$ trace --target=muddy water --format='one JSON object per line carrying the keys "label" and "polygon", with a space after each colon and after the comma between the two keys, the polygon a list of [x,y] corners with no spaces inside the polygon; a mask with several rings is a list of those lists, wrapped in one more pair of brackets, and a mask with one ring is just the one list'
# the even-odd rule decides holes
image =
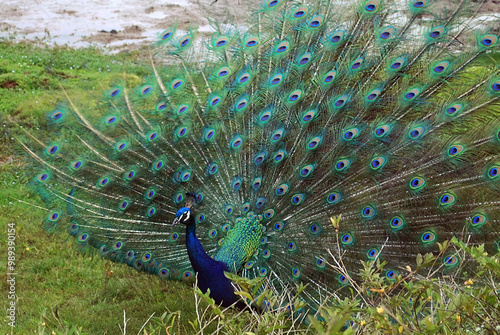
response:
{"label": "muddy water", "polygon": [[198,31],[202,33],[212,31],[205,17],[207,13],[217,16],[223,21],[227,14],[243,21],[248,9],[248,5],[257,2],[252,0],[220,0],[211,6],[212,0],[193,1],[189,0],[150,0],[146,2],[138,1],[108,0],[0,0],[0,38],[42,40],[49,43],[77,47],[96,45],[105,46],[116,51],[133,48],[143,44],[150,44],[162,30],[176,23],[179,29],[186,29],[194,24],[198,26]]}
{"label": "muddy water", "polygon": [[[186,29],[196,23],[199,33],[210,32],[211,28],[206,19],[207,13],[218,18],[217,23],[223,23],[229,17],[236,22],[239,27],[245,27],[245,18],[249,11],[249,6],[261,0],[219,0],[211,6],[212,0],[152,0],[146,1],[102,0],[0,0],[0,38],[23,39],[34,40],[39,39],[49,43],[77,47],[93,45],[103,46],[112,51],[130,50],[152,42],[162,30],[175,23],[181,29]],[[481,16],[478,22],[471,22],[473,26],[483,20],[500,22],[500,0],[487,0],[480,10]],[[453,8],[453,0],[447,0],[440,3],[440,7]],[[338,0],[334,3],[349,2],[349,0]]]}

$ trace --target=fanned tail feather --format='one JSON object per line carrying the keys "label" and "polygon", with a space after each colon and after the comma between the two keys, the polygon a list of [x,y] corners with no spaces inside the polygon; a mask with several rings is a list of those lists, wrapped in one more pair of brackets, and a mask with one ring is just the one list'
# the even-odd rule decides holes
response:
{"label": "fanned tail feather", "polygon": [[[448,9],[433,13],[433,1],[412,0],[404,4],[371,0],[354,3],[349,10],[339,3],[319,0],[310,2],[269,0],[249,15],[248,30],[211,21],[214,33],[207,37],[173,27],[161,33],[149,79],[134,89],[127,88],[126,80],[105,92],[98,110],[85,111],[70,100],[47,115],[54,128],[45,141],[28,136],[20,143],[40,169],[31,183],[50,209],[45,221],[48,227],[63,226],[76,238],[80,249],[95,247],[101,255],[166,279],[190,279],[194,275],[184,245],[185,233],[182,228],[170,226],[176,211],[186,201],[188,192],[196,199],[195,211],[198,235],[209,256],[215,256],[224,243],[244,243],[252,257],[240,265],[240,272],[249,277],[267,277],[278,292],[302,282],[311,285],[301,295],[315,307],[332,294],[344,294],[349,282],[346,276],[330,267],[331,255],[339,255],[351,278],[357,278],[361,260],[387,260],[385,276],[392,281],[421,253],[438,251],[438,244],[455,236],[472,244],[486,244],[486,250],[493,253],[500,249],[500,83],[498,36],[483,28],[470,27],[477,14],[465,0]],[[444,253],[440,260],[446,273],[461,263],[455,253]],[[260,229],[244,230],[246,216],[260,213]],[[330,220],[340,214],[342,218],[337,229]],[[250,234],[242,242],[235,232]]]}

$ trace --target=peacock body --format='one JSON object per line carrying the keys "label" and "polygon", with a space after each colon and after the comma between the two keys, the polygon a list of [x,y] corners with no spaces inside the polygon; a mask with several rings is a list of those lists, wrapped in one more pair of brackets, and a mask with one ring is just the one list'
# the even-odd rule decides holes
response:
{"label": "peacock body", "polygon": [[[162,279],[192,280],[196,273],[201,290],[209,289],[215,301],[226,306],[237,302],[230,282],[223,272],[234,272],[250,278],[265,276],[273,289],[285,295],[300,282],[310,284],[301,295],[313,308],[332,295],[339,294],[357,277],[362,261],[382,259],[388,263],[384,274],[391,282],[413,264],[416,254],[438,251],[438,244],[455,236],[472,244],[484,244],[492,254],[500,248],[500,75],[498,67],[498,37],[476,19],[477,8],[462,0],[443,10],[430,1],[412,0],[403,4],[376,0],[355,2],[348,8],[330,1],[267,0],[249,15],[245,31],[235,23],[223,25],[212,20],[213,35],[196,39],[196,30],[182,31],[172,27],[162,33],[156,46],[151,78],[132,90],[124,80],[105,92],[97,110],[88,111],[69,100],[47,115],[54,129],[46,142],[30,137],[21,143],[39,169],[31,183],[47,205],[46,228],[65,227],[76,239],[80,249],[96,248],[102,256],[157,275]],[[452,271],[462,261],[455,252],[440,255],[443,271]],[[339,254],[347,272],[342,274],[327,264]]]}

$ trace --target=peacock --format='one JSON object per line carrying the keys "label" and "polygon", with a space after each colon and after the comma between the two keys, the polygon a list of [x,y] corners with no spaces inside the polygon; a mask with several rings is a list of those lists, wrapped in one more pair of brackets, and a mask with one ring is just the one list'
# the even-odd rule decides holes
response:
{"label": "peacock", "polygon": [[[96,108],[89,109],[72,101],[70,94],[46,116],[52,129],[43,141],[27,133],[19,142],[36,169],[30,184],[45,203],[44,224],[48,230],[63,229],[75,238],[79,250],[96,250],[101,256],[168,280],[194,281],[221,306],[242,306],[226,273],[234,273],[247,278],[266,278],[268,287],[282,295],[290,294],[301,283],[308,285],[299,294],[314,310],[330,297],[341,297],[359,277],[362,262],[385,260],[384,277],[390,282],[409,272],[417,254],[439,251],[439,244],[454,237],[473,245],[485,244],[485,250],[494,254],[500,247],[500,81],[498,36],[494,32],[499,22],[483,20],[478,15],[480,4],[467,2],[365,0],[342,4],[327,0],[266,0],[248,12],[247,22],[210,20],[211,34],[200,34],[195,26],[184,30],[174,25],[161,33],[151,50],[150,75],[134,88],[125,76],[101,94]],[[441,273],[453,272],[464,260],[455,251],[446,251],[438,257]],[[331,266],[336,255],[341,255],[345,273]]]}

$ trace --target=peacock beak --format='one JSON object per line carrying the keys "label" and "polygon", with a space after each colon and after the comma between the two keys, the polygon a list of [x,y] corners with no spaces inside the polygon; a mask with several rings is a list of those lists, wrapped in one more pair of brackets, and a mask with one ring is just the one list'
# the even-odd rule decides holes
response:
{"label": "peacock beak", "polygon": [[174,221],[173,222],[172,227],[176,226],[178,223],[179,225],[180,217],[175,217]]}

